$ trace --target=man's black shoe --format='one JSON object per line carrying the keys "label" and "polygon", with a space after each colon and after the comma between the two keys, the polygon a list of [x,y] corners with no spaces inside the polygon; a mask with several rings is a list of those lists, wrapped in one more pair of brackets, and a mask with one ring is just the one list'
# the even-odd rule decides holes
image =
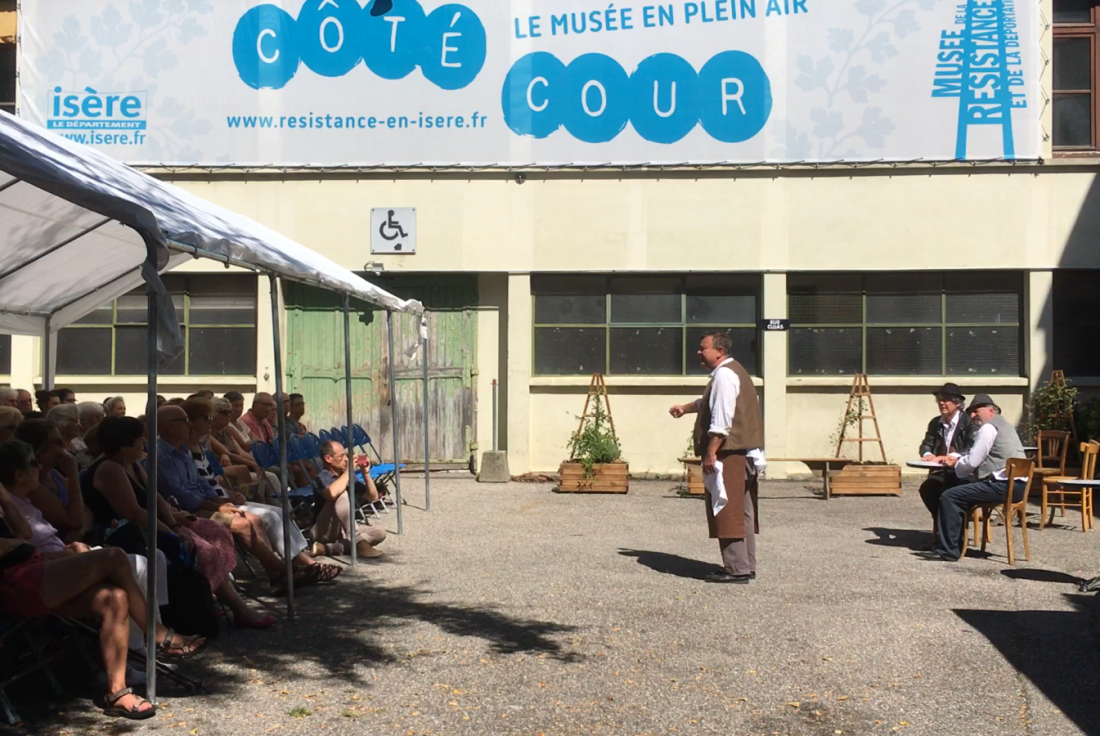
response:
{"label": "man's black shoe", "polygon": [[920,552],[916,555],[924,560],[931,561],[958,562],[958,558],[947,556],[933,550],[933,551]]}
{"label": "man's black shoe", "polygon": [[746,584],[751,583],[755,576],[754,573],[739,575],[733,575],[723,570],[724,571],[710,572],[705,575],[704,580],[709,583],[719,583]]}

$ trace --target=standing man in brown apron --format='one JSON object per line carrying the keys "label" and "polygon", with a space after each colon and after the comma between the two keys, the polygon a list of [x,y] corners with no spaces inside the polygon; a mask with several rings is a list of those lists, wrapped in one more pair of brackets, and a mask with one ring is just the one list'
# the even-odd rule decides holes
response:
{"label": "standing man in brown apron", "polygon": [[670,413],[675,419],[689,413],[698,413],[693,438],[695,454],[702,458],[703,474],[714,474],[719,462],[728,502],[715,516],[709,493],[705,503],[710,536],[719,540],[723,569],[706,575],[707,582],[747,584],[756,579],[755,535],[759,528],[756,518],[757,492],[757,471],[749,453],[763,450],[762,419],[756,391],[751,378],[739,362],[730,357],[732,342],[726,334],[713,333],[702,336],[698,353],[702,365],[711,371],[710,380],[702,398],[690,403],[671,407]]}

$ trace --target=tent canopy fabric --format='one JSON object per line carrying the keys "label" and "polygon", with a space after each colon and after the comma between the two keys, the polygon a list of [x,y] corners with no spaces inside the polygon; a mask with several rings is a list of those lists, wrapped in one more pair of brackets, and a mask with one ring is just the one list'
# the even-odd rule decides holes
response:
{"label": "tent canopy fabric", "polygon": [[[156,252],[158,268],[162,272],[192,257],[179,251],[178,244],[200,248],[204,255],[247,265],[292,280],[312,283],[394,311],[422,313],[420,302],[402,300],[309,249],[256,222],[133,169],[92,148],[68,140],[0,111],[0,332],[40,335],[72,323],[98,306],[143,284],[142,268],[150,248]],[[155,274],[146,274],[144,281],[159,282]]]}

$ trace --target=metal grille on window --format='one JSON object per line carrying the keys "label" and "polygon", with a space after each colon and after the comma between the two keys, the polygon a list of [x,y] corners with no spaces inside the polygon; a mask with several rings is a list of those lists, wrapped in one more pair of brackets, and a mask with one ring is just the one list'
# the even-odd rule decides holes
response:
{"label": "metal grille on window", "polygon": [[0,334],[0,374],[7,375],[11,373],[11,335]]}
{"label": "metal grille on window", "polygon": [[[254,375],[256,368],[256,279],[249,275],[219,275],[165,276],[164,282],[172,297],[186,343],[185,351],[161,371],[164,375]],[[57,371],[61,375],[144,375],[146,368],[146,297],[143,289],[138,289],[98,308],[58,333]]]}
{"label": "metal grille on window", "polygon": [[597,371],[613,375],[694,375],[702,372],[696,353],[701,336],[710,332],[724,332],[733,338],[735,356],[751,374],[758,372],[756,328],[759,277],[728,274],[708,276],[582,276],[542,275],[531,278],[534,302],[534,374],[539,375],[586,375]]}

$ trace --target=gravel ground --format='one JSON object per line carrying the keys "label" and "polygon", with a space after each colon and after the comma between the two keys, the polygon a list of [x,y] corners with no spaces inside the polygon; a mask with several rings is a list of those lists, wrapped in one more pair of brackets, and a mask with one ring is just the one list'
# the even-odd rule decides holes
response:
{"label": "gravel ground", "polygon": [[[157,719],[134,727],[100,717],[81,687],[62,703],[34,700],[43,683],[34,677],[12,691],[32,733],[345,734],[881,734],[1100,734],[1100,673],[1095,602],[1076,593],[1075,580],[1097,574],[1097,535],[1068,527],[1031,532],[1032,562],[1007,566],[1003,528],[995,528],[990,554],[953,564],[921,561],[912,551],[927,542],[929,521],[912,484],[900,497],[816,499],[808,482],[763,483],[758,583],[748,586],[709,585],[700,579],[718,560],[716,543],[707,539],[701,500],[677,497],[671,482],[634,482],[629,496],[558,495],[546,484],[479,485],[466,476],[434,477],[432,511],[404,508],[405,534],[385,541],[386,557],[348,572],[334,585],[301,592],[297,621],[266,632],[228,632],[186,669],[204,679],[211,694],[186,697],[164,689]],[[405,498],[422,506],[422,479],[406,478]],[[393,532],[394,513],[384,519]]]}

